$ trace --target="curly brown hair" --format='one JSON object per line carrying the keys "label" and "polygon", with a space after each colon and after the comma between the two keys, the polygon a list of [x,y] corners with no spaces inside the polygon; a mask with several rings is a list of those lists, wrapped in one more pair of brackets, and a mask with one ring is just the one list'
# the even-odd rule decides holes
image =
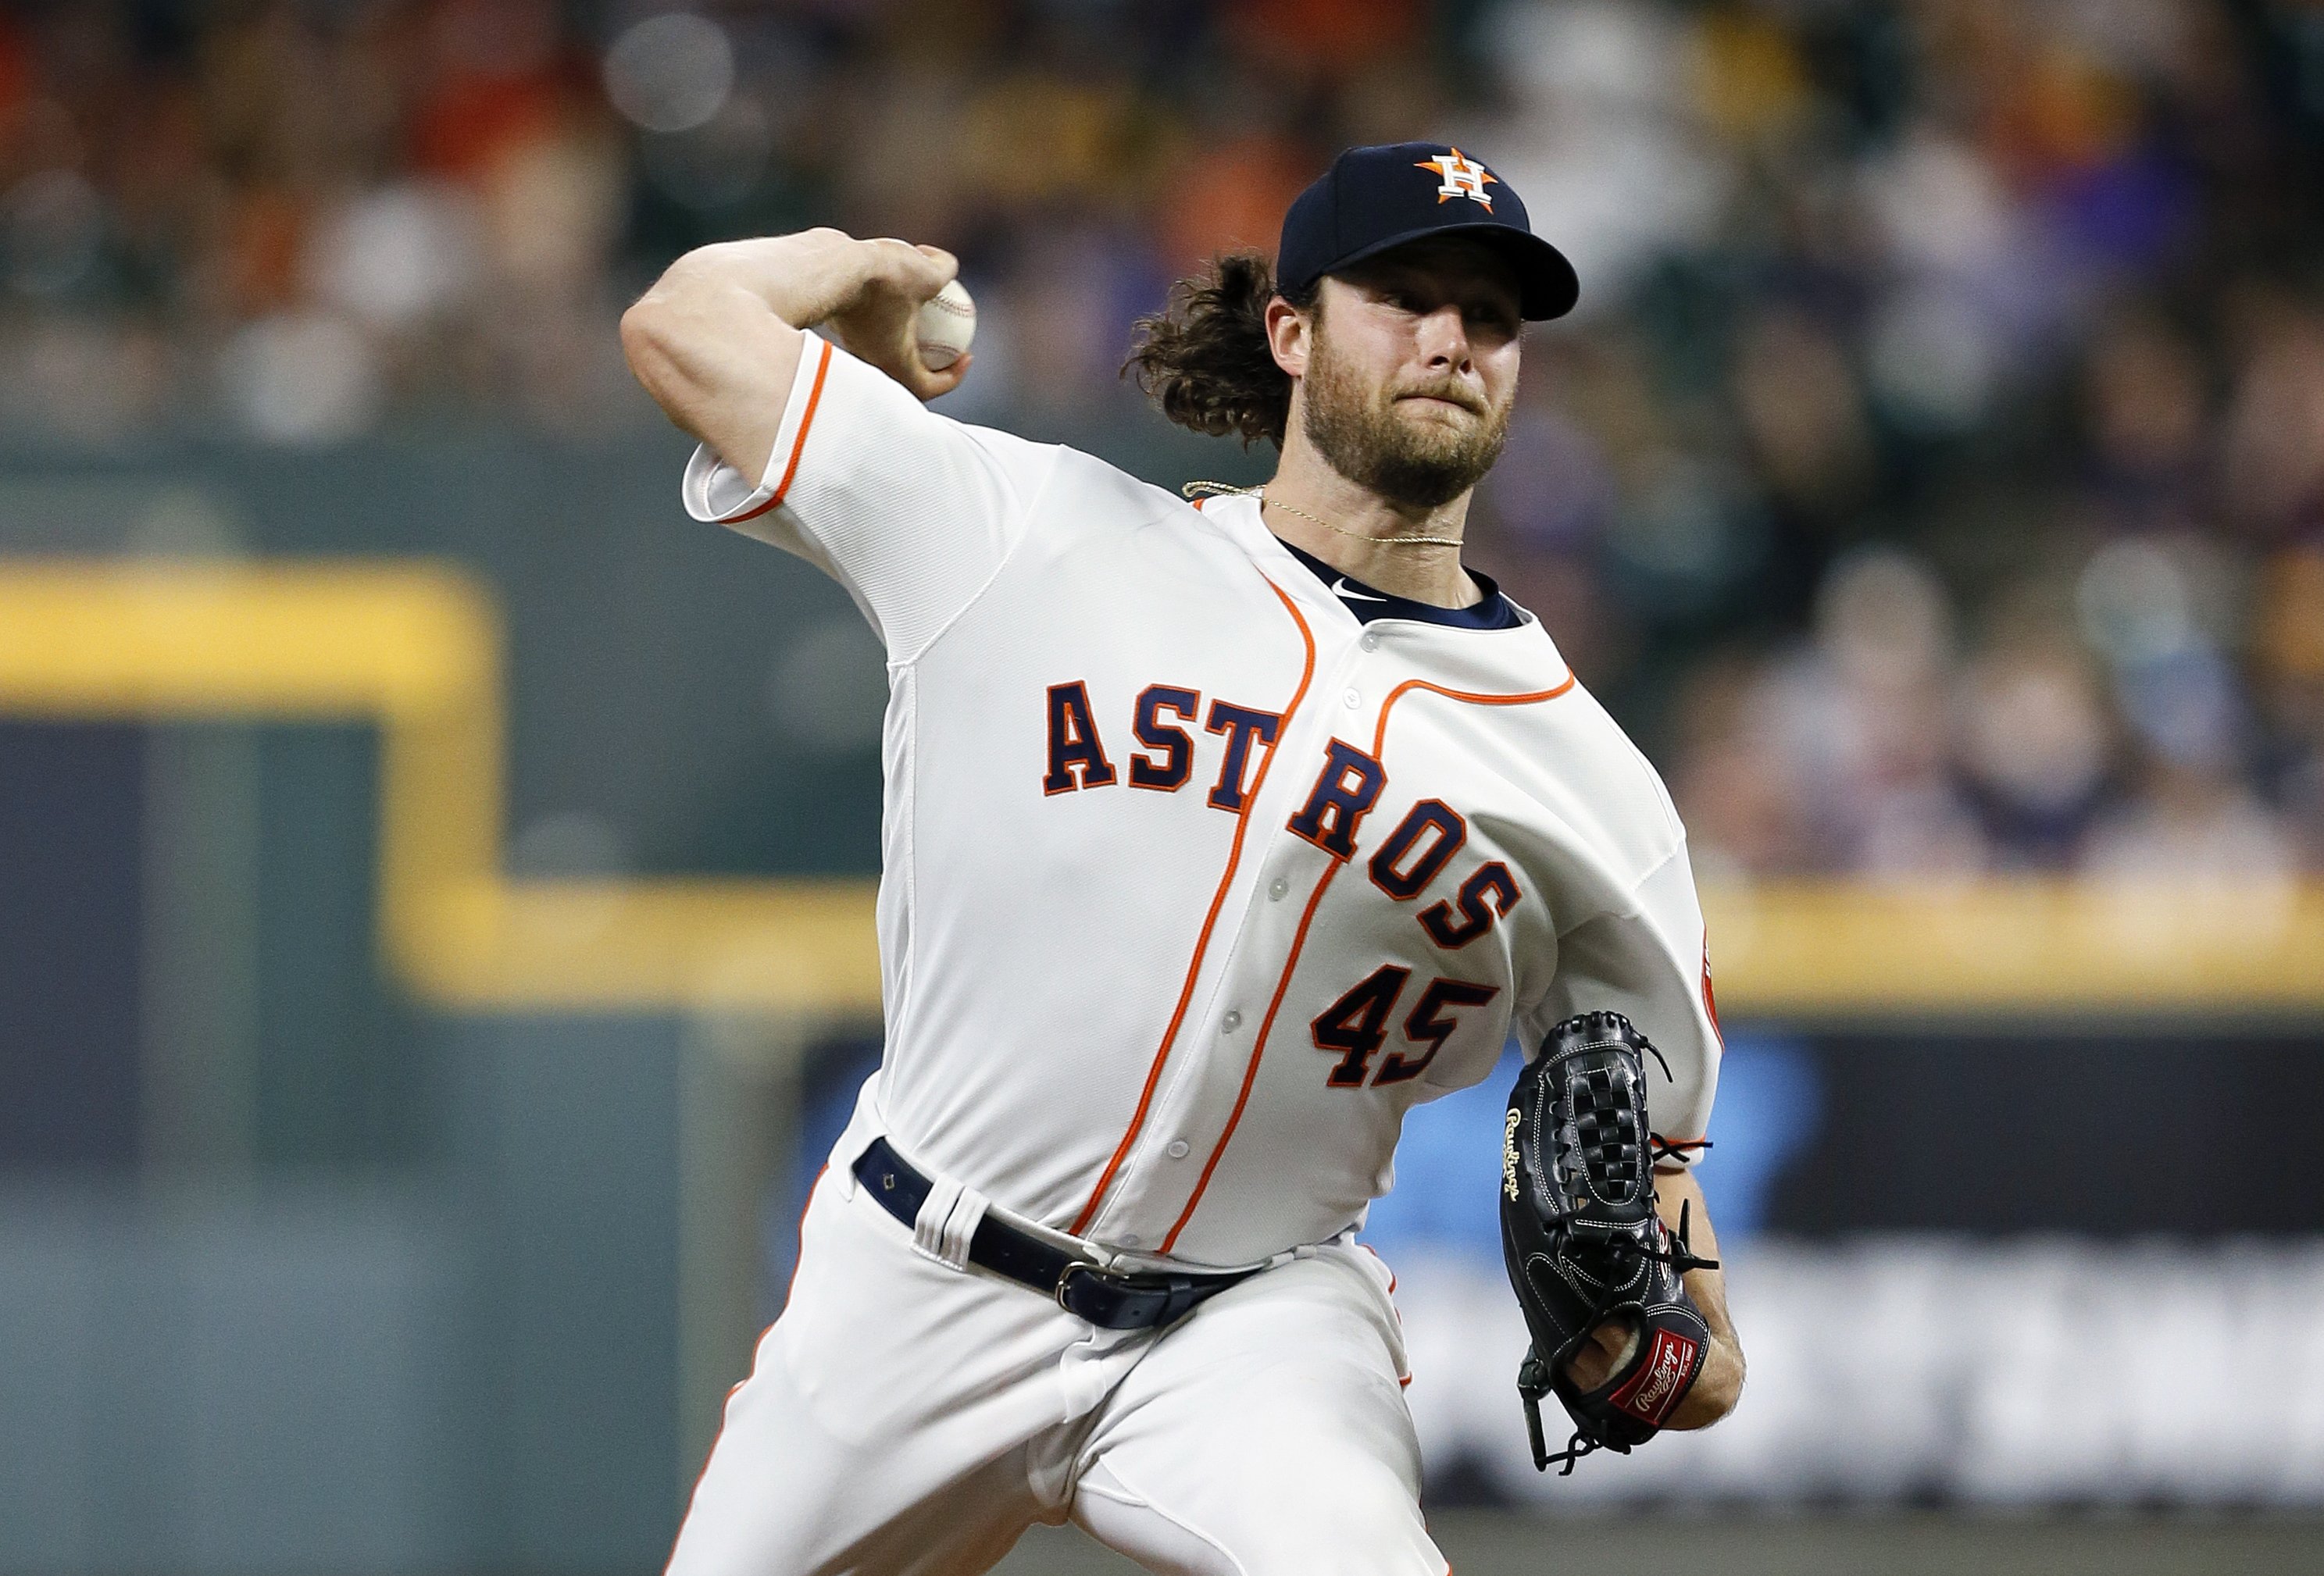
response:
{"label": "curly brown hair", "polygon": [[1245,447],[1262,438],[1282,447],[1288,419],[1293,380],[1273,360],[1265,325],[1266,308],[1277,293],[1303,310],[1316,303],[1316,287],[1296,291],[1279,290],[1265,256],[1240,252],[1214,258],[1200,277],[1178,281],[1164,311],[1139,318],[1135,343],[1123,368],[1171,421],[1211,436],[1240,436]]}

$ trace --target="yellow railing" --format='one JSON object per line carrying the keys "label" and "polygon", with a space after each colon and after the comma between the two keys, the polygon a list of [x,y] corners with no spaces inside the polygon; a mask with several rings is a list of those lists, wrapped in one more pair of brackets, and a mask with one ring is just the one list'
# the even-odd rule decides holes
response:
{"label": "yellow railing", "polygon": [[2090,1014],[2173,1011],[2278,1015],[2324,1010],[2324,884],[2141,884],[2014,878],[1962,883],[1877,884],[1793,880],[1704,893],[1721,1009],[1803,1018],[1873,1015],[1991,1014],[2017,1009]]}
{"label": "yellow railing", "polygon": [[[374,721],[382,731],[381,944],[387,964],[427,1000],[469,1010],[749,1009],[852,1015],[878,1011],[879,982],[869,881],[727,880],[511,880],[502,870],[503,713],[499,619],[488,595],[455,570],[409,562],[281,563],[215,568],[21,560],[0,563],[0,712],[51,717]],[[1811,1016],[2042,1009],[2324,1009],[2324,888],[2314,884],[2188,889],[2014,880],[1939,887],[1786,882],[1707,893],[1721,1007],[1731,1013]]]}

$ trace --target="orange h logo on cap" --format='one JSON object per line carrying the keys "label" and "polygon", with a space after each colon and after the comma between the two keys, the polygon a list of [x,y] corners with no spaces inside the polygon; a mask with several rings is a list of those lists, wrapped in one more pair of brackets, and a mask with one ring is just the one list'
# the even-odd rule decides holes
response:
{"label": "orange h logo on cap", "polygon": [[1492,202],[1484,187],[1498,180],[1483,165],[1462,155],[1455,146],[1445,155],[1417,162],[1416,167],[1435,171],[1443,179],[1436,195],[1440,204],[1457,196],[1469,198],[1490,211]]}

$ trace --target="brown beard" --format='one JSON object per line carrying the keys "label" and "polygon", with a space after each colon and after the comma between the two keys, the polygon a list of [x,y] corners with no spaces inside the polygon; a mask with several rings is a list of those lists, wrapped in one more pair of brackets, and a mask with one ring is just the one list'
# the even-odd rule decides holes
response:
{"label": "brown beard", "polygon": [[1445,399],[1476,411],[1480,408],[1475,392],[1452,377],[1396,391],[1367,388],[1333,354],[1320,320],[1304,381],[1303,430],[1325,460],[1340,474],[1394,504],[1411,509],[1434,509],[1463,494],[1490,470],[1506,445],[1510,411],[1508,404],[1482,412],[1486,419],[1465,433],[1406,421],[1394,411],[1395,397],[1423,394]]}

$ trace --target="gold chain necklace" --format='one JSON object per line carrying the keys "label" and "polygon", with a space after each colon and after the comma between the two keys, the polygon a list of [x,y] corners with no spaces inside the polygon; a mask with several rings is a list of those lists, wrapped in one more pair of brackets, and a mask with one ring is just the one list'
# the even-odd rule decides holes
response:
{"label": "gold chain necklace", "polygon": [[1280,510],[1295,514],[1337,534],[1367,542],[1382,545],[1439,545],[1458,548],[1464,546],[1462,539],[1439,536],[1372,536],[1349,530],[1289,504],[1266,498],[1263,487],[1247,488],[1213,482],[1201,481],[1184,484],[1181,493],[1192,500],[1199,493],[1205,495],[1221,494],[1252,497]]}

